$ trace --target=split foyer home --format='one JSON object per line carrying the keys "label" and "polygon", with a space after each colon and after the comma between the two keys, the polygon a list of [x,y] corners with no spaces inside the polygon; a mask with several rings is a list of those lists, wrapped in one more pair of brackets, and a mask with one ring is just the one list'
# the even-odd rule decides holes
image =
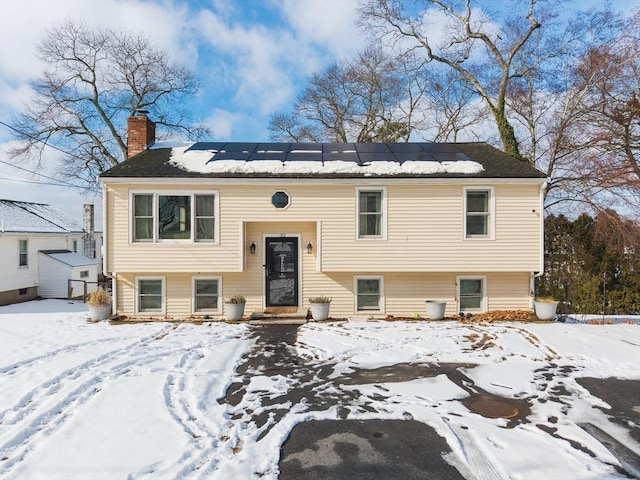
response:
{"label": "split foyer home", "polygon": [[0,305],[8,304],[32,300],[38,297],[47,298],[65,298],[83,295],[85,291],[93,291],[97,286],[98,276],[101,270],[101,234],[94,231],[94,214],[93,205],[84,205],[84,221],[79,221],[56,208],[46,204],[0,199]]}
{"label": "split foyer home", "polygon": [[113,280],[114,313],[133,318],[213,318],[224,314],[223,299],[236,295],[247,297],[246,314],[273,309],[307,312],[310,297],[331,296],[331,317],[424,315],[426,299],[446,301],[446,314],[532,308],[532,281],[543,269],[543,193],[547,177],[541,172],[485,143],[395,143],[353,144],[192,142],[188,143],[155,143],[155,124],[143,115],[129,118],[129,159],[99,176],[104,188],[105,248],[104,270]]}

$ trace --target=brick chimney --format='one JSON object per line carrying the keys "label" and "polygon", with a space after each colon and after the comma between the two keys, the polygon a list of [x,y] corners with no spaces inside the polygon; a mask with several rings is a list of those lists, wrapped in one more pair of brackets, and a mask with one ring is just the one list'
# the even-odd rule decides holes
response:
{"label": "brick chimney", "polygon": [[127,159],[147,149],[149,145],[155,142],[155,123],[148,119],[146,111],[141,110],[136,112],[136,115],[128,117]]}

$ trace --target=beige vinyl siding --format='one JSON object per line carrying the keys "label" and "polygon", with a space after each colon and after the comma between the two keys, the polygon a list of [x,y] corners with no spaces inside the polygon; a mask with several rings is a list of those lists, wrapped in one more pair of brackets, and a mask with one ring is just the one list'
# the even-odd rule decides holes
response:
{"label": "beige vinyl siding", "polygon": [[[322,223],[321,246],[316,245],[315,231],[309,233],[315,251],[321,247],[321,270],[325,272],[372,272],[376,271],[397,272],[515,271],[526,272],[536,271],[540,269],[539,185],[495,185],[495,231],[493,240],[464,238],[463,185],[387,185],[387,240],[356,239],[356,187],[350,185],[226,186],[212,185],[210,189],[219,192],[220,212],[218,243],[129,243],[129,192],[150,188],[132,185],[108,189],[108,216],[113,219],[114,228],[108,231],[108,271],[131,271],[170,272],[212,270],[223,272],[241,271],[244,266],[240,255],[245,255],[248,238],[242,239],[243,223],[260,222],[289,224],[293,222]],[[284,190],[290,195],[291,203],[286,209],[276,209],[271,204],[271,195],[278,190]],[[153,190],[158,193],[173,191],[163,186]],[[276,233],[286,228],[275,225],[270,229]],[[284,233],[301,233],[295,227]],[[202,185],[192,191],[207,191]]]}
{"label": "beige vinyl siding", "polygon": [[530,275],[523,272],[515,273],[492,273],[487,275],[487,284],[488,310],[506,310],[529,309],[531,300],[530,283]]}
{"label": "beige vinyl siding", "polygon": [[438,186],[418,186],[388,186],[387,191],[387,240],[356,240],[353,202],[336,205],[331,221],[323,222],[322,270],[327,271],[426,271],[432,272],[479,271],[537,271],[540,267],[540,236],[539,187],[531,185],[495,185],[495,235],[493,240],[464,238],[464,223],[463,187],[458,185]]}
{"label": "beige vinyl siding", "polygon": [[[454,316],[458,313],[456,277],[462,277],[482,276],[486,280],[487,310],[513,310],[530,308],[529,275],[525,273],[507,273],[493,272],[484,274],[467,272],[455,273],[365,273],[360,272],[327,274],[312,271],[305,278],[301,308],[308,309],[308,296],[326,295],[332,297],[330,313],[332,318],[347,318],[355,316],[371,316],[381,318],[387,316],[411,318],[416,314],[424,318],[426,311],[425,300],[436,300],[447,301],[445,315]],[[238,294],[246,295],[247,300],[245,314],[264,310],[262,272],[238,273],[201,272],[203,276],[221,276],[223,299]],[[175,319],[185,319],[199,315],[192,315],[192,275],[184,273],[165,274],[166,310],[165,315],[142,314],[137,317],[147,317]],[[383,296],[385,300],[382,311],[378,313],[357,313],[355,309],[354,288],[354,276],[382,276],[384,284]],[[118,304],[117,314],[135,317],[135,278],[155,276],[148,272],[119,274],[116,280]],[[222,318],[224,311],[213,316]]]}

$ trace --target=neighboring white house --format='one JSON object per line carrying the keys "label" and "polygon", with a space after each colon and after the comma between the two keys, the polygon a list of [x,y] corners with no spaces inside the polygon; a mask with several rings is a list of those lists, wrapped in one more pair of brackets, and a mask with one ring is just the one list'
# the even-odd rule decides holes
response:
{"label": "neighboring white house", "polygon": [[[4,305],[33,299],[39,296],[57,298],[68,298],[68,279],[73,279],[74,295],[81,295],[83,290],[82,285],[86,282],[95,288],[101,263],[101,234],[93,233],[93,225],[83,227],[83,223],[54,207],[44,204],[0,199],[0,305]],[[93,206],[85,206],[85,224],[93,220]],[[59,254],[51,254],[52,250]]]}
{"label": "neighboring white house", "polygon": [[41,250],[38,255],[39,273],[40,279],[38,289],[38,296],[45,298],[68,298],[77,297],[96,290],[98,276],[101,267],[95,260],[67,250]]}

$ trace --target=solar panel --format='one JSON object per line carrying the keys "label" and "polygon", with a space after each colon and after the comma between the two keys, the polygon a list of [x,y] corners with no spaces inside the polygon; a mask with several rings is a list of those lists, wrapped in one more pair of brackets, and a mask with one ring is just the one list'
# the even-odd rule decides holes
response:
{"label": "solar panel", "polygon": [[222,149],[228,143],[224,142],[197,142],[184,151],[186,152],[194,150],[199,151],[209,150],[218,151]]}
{"label": "solar panel", "polygon": [[388,143],[390,150],[394,153],[399,153],[420,152],[424,151],[420,143]]}
{"label": "solar panel", "polygon": [[355,144],[351,143],[322,143],[322,150],[324,154],[331,153],[335,153],[350,152],[355,153],[356,147],[355,149]]}
{"label": "solar panel", "polygon": [[354,143],[355,148],[359,154],[364,153],[390,153],[390,149],[386,143]]}
{"label": "solar panel", "polygon": [[227,152],[246,152],[251,153],[256,150],[257,145],[259,144],[255,143],[229,142],[225,145],[224,150]]}
{"label": "solar panel", "polygon": [[280,152],[287,153],[289,150],[292,144],[288,143],[259,143],[256,148],[256,151],[273,152]]}
{"label": "solar panel", "polygon": [[323,153],[323,161],[327,162],[328,161],[349,161],[359,163],[359,159],[358,155],[354,152],[346,152],[342,153]]}
{"label": "solar panel", "polygon": [[387,151],[388,152],[359,152],[360,164],[372,162],[385,161],[397,161],[396,157],[392,153]]}
{"label": "solar panel", "polygon": [[395,152],[396,157],[398,162],[403,163],[407,161],[435,161],[435,158],[425,152]]}
{"label": "solar panel", "polygon": [[320,152],[306,151],[308,152],[290,152],[286,157],[285,161],[322,161],[322,153]]}
{"label": "solar panel", "polygon": [[247,160],[251,154],[251,152],[244,152],[240,151],[236,152],[228,152],[220,152],[216,153],[210,161],[227,160]]}
{"label": "solar panel", "polygon": [[322,144],[316,143],[291,143],[289,151],[317,151],[321,152],[322,150]]}
{"label": "solar panel", "polygon": [[248,161],[265,160],[272,160],[285,161],[288,154],[286,152],[268,151],[263,151],[259,150],[249,155]]}

